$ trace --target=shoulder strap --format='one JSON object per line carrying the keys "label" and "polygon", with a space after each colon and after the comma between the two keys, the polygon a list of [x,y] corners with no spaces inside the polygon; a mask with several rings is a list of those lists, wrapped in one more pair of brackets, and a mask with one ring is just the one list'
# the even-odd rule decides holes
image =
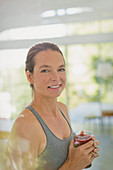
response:
{"label": "shoulder strap", "polygon": [[63,116],[66,120],[72,132],[72,130],[71,126],[67,118],[59,107],[57,106],[60,111],[61,112]]}
{"label": "shoulder strap", "polygon": [[46,135],[47,135],[49,129],[41,117],[36,111],[33,107],[28,105],[26,108],[27,108],[33,113],[40,123]]}

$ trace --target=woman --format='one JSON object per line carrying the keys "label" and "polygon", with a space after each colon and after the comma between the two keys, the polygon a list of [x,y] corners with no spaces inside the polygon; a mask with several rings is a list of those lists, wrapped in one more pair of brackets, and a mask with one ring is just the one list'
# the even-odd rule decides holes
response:
{"label": "woman", "polygon": [[73,135],[70,123],[68,112],[66,106],[62,103],[57,101],[57,97],[61,94],[66,84],[66,79],[65,62],[61,50],[55,44],[44,42],[35,45],[29,50],[26,61],[26,75],[29,82],[33,90],[33,99],[31,103],[22,111],[16,120],[13,126],[8,144],[8,149],[7,154],[8,158],[6,164],[9,169],[26,170],[31,170],[35,169],[40,170],[69,170],[80,170],[84,168],[92,162],[94,158],[98,156],[99,148],[94,146],[99,145],[99,141],[95,141],[95,137],[92,137],[91,141],[77,148],[74,148],[73,143]]}

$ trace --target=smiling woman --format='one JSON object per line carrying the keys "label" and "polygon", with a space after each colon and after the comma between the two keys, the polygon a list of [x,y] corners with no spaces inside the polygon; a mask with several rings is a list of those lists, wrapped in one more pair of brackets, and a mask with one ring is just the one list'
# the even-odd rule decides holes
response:
{"label": "smiling woman", "polygon": [[[88,165],[92,162],[94,158],[92,152],[94,149],[94,143],[95,137],[89,142],[83,145],[80,150],[78,148],[74,148],[73,134],[72,129],[70,123],[68,112],[66,106],[62,103],[57,101],[57,99],[61,94],[65,87],[66,81],[65,62],[61,51],[57,45],[48,42],[44,42],[35,45],[31,47],[28,53],[26,60],[26,67],[25,69],[27,78],[33,90],[33,99],[29,105],[20,113],[18,117],[15,121],[8,141],[7,150],[7,161],[6,163],[7,169],[31,169],[46,170],[69,169],[69,168],[78,170],[82,169]],[[98,147],[95,151],[95,157],[99,156],[98,155]],[[95,144],[98,145],[98,140]]]}
{"label": "smiling woman", "polygon": [[[34,96],[36,93],[36,89],[38,97],[41,94],[46,95],[47,93],[48,97],[52,95],[53,95],[52,90],[50,93],[50,89],[56,89],[57,89],[56,94],[57,96],[54,97],[58,97],[61,93],[65,86],[66,80],[65,68],[65,64],[62,53],[59,53],[59,51],[51,50],[52,49],[47,49],[44,51],[39,52],[35,57],[34,56],[35,60],[34,67],[32,71],[30,69],[30,71],[26,69],[26,73],[28,80],[35,91]],[[45,45],[48,47],[48,44]],[[54,90],[54,94],[55,96],[55,92]],[[49,91],[48,89],[49,86]],[[46,66],[45,64],[46,62]],[[50,47],[50,44],[49,45]],[[56,85],[56,88],[55,87]]]}

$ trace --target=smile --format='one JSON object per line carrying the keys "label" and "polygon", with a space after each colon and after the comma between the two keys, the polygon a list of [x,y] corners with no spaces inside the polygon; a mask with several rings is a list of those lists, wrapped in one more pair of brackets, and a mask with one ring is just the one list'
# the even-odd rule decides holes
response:
{"label": "smile", "polygon": [[61,85],[60,83],[59,85],[49,86],[48,87],[48,88],[52,88],[55,89],[60,87]]}

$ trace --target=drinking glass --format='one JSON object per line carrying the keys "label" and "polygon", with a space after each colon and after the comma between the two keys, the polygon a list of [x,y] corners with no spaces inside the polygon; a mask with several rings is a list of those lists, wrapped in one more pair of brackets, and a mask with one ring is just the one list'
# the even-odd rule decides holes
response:
{"label": "drinking glass", "polygon": [[[92,133],[90,132],[84,132],[83,134],[75,135],[74,136],[74,147],[77,147],[86,143],[92,139]],[[84,168],[90,168],[91,166],[91,164],[90,164],[86,167]]]}

